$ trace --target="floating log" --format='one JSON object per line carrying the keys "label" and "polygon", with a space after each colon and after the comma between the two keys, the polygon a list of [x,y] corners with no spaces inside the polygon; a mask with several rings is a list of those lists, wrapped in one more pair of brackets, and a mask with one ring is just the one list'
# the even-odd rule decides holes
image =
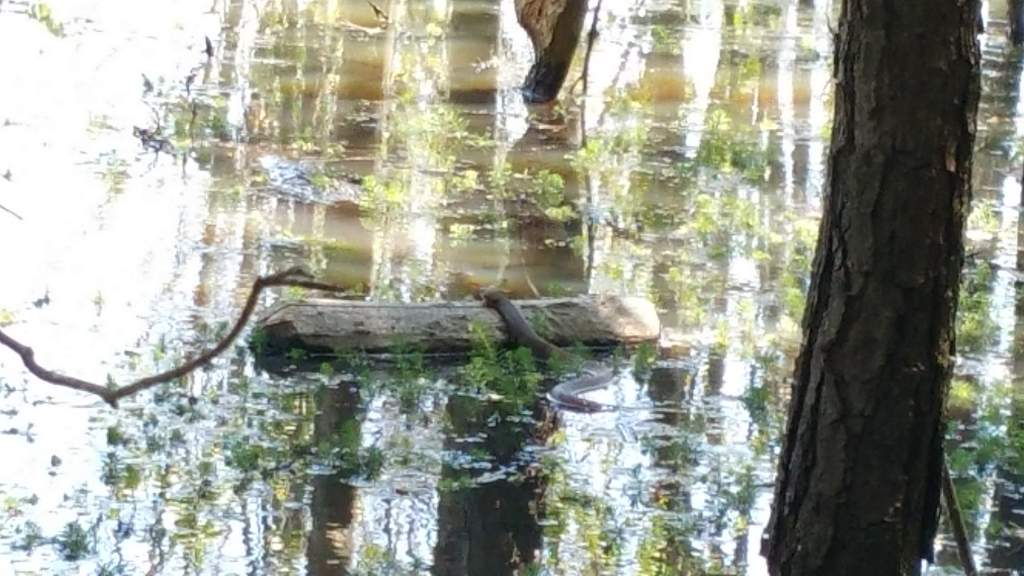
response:
{"label": "floating log", "polygon": [[[401,347],[431,354],[463,354],[472,347],[471,327],[479,326],[485,336],[500,343],[507,340],[505,325],[498,313],[478,302],[394,304],[328,299],[308,299],[277,303],[261,316],[257,324],[268,350],[276,351],[300,348],[315,351],[386,353]],[[583,296],[570,298],[514,301],[541,336],[557,345],[566,346],[578,343],[588,347],[603,348],[657,341],[660,330],[660,322],[653,304],[644,298],[609,296]]]}

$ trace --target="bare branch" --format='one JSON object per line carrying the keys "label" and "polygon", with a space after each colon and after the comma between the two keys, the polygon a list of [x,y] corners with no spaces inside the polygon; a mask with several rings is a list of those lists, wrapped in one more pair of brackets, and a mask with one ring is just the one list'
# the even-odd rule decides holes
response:
{"label": "bare branch", "polygon": [[0,205],[0,210],[2,210],[8,213],[13,216],[19,220],[23,220],[22,216],[10,209],[1,204]]}
{"label": "bare branch", "polygon": [[956,489],[951,477],[947,461],[944,460],[942,466],[942,492],[945,498],[947,518],[956,543],[963,570],[966,576],[977,576],[978,572],[970,547],[970,539],[962,515],[957,496]]}
{"label": "bare branch", "polygon": [[594,10],[594,14],[587,37],[587,46],[584,61],[582,74],[583,92],[584,99],[588,96],[589,70],[593,47],[598,35],[597,28],[601,10],[602,0],[598,0]]}
{"label": "bare branch", "polygon": [[0,343],[17,353],[28,371],[45,382],[96,395],[115,408],[121,398],[130,396],[159,384],[169,382],[182,377],[207,364],[227,349],[242,331],[255,310],[260,295],[264,289],[279,286],[290,286],[342,293],[343,289],[337,286],[316,281],[311,274],[299,267],[294,267],[275,274],[258,277],[254,282],[241,314],[228,334],[210,349],[172,369],[137,380],[123,387],[113,388],[101,385],[51,371],[36,363],[32,349],[11,337],[0,329]]}
{"label": "bare branch", "polygon": [[582,84],[582,95],[585,99],[588,94],[589,75],[589,71],[593,47],[598,36],[598,32],[597,28],[600,15],[602,0],[598,0],[594,10],[594,15],[587,36],[587,43],[582,71],[580,76],[575,80],[570,88],[570,93],[575,93],[576,87]]}
{"label": "bare branch", "polygon": [[29,347],[15,340],[0,330],[0,343],[11,349],[20,356],[25,367],[33,374],[42,380],[56,385],[63,386],[101,396],[106,400],[111,391],[106,387],[50,371],[37,364],[34,359],[34,351]]}

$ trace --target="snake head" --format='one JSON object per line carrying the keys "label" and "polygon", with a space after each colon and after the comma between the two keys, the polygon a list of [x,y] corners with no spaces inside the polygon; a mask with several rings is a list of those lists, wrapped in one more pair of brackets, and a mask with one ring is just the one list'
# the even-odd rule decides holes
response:
{"label": "snake head", "polygon": [[497,306],[503,299],[507,299],[507,296],[499,288],[491,286],[484,288],[480,291],[479,295],[485,305],[492,308]]}

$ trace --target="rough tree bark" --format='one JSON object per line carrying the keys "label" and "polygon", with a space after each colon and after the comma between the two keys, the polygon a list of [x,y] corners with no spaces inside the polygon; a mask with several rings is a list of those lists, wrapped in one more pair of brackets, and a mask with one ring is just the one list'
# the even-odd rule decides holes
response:
{"label": "rough tree bark", "polygon": [[836,95],[826,199],[804,321],[804,342],[797,365],[768,538],[763,549],[773,575],[888,575],[919,574],[922,558],[930,557],[938,509],[943,430],[942,416],[954,350],[953,326],[963,254],[962,233],[970,192],[971,161],[979,87],[978,0],[843,0],[835,63]]}
{"label": "rough tree bark", "polygon": [[528,102],[537,103],[549,102],[557,97],[570,68],[579,40],[587,7],[587,0],[515,0],[515,8],[518,22],[526,31],[532,42],[535,54],[534,63],[529,72],[523,86],[524,97]]}

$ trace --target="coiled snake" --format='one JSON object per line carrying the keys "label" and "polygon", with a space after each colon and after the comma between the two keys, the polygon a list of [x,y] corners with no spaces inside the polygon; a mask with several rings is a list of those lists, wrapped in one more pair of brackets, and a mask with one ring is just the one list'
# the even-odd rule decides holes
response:
{"label": "coiled snake", "polygon": [[[570,359],[570,353],[541,338],[532,328],[519,310],[501,290],[492,287],[481,290],[481,297],[485,305],[497,311],[504,321],[510,339],[514,344],[529,349],[536,358],[545,362],[554,359],[564,361]],[[612,371],[602,371],[594,374],[587,374],[578,378],[557,384],[548,393],[548,398],[557,405],[563,408],[580,412],[595,412],[611,410],[612,407],[580,397],[580,394],[607,386],[613,376]]]}

